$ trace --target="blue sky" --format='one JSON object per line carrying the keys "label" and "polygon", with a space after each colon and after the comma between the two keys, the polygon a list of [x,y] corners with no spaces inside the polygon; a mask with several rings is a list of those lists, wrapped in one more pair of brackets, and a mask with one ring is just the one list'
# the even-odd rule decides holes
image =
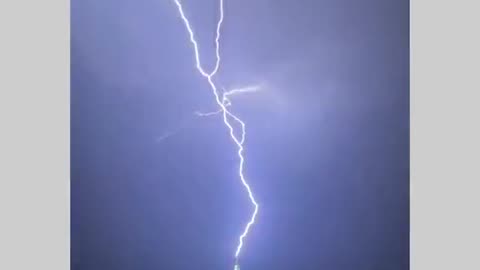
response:
{"label": "blue sky", "polygon": [[[408,269],[409,219],[409,1],[391,0],[292,1],[280,0],[225,0],[225,19],[222,36],[222,64],[217,82],[228,89],[261,83],[262,91],[235,98],[233,109],[247,123],[246,173],[260,204],[258,220],[247,239],[240,260],[242,270],[271,269]],[[105,1],[82,0],[71,2],[71,32],[72,270],[117,269],[232,269],[237,238],[251,213],[251,206],[237,177],[235,150],[219,117],[197,118],[193,112],[216,110],[207,82],[195,71],[193,55],[184,27],[172,2],[167,0]],[[182,1],[196,33],[205,64],[213,67],[215,26],[218,14],[218,1]]]}

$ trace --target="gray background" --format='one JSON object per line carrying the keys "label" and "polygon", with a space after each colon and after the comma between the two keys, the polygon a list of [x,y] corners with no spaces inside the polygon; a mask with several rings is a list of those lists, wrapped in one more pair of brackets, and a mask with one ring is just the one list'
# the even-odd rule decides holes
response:
{"label": "gray background", "polygon": [[[7,6],[4,1],[0,6],[1,47],[0,112],[1,121],[0,188],[0,269],[68,269],[69,265],[69,34],[69,2],[36,2],[12,1]],[[478,268],[479,264],[474,254],[479,237],[478,211],[474,207],[479,204],[474,181],[480,179],[474,158],[479,149],[477,121],[475,115],[479,115],[475,92],[479,87],[475,77],[479,55],[475,49],[479,44],[475,37],[478,20],[474,13],[476,7],[460,1],[453,3],[445,1],[417,1],[411,1],[411,43],[411,244],[411,263],[413,269],[431,269]]]}
{"label": "gray background", "polygon": [[69,1],[1,1],[0,6],[0,57],[1,61],[0,96],[0,262],[0,269],[68,269],[69,253],[69,159]]}

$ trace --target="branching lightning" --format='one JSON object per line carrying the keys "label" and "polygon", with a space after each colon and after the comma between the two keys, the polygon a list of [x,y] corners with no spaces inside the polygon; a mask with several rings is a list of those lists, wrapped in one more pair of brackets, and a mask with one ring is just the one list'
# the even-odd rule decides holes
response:
{"label": "branching lightning", "polygon": [[[224,88],[222,88],[224,92],[223,91],[222,97],[222,101],[226,108],[227,107],[233,105],[228,97],[244,93],[260,91],[260,86],[258,85],[253,85],[255,86],[250,86],[242,88],[234,89],[228,91]],[[223,113],[223,109],[219,109],[219,110],[211,112],[204,113],[197,111],[194,113],[198,116],[203,117],[211,116]]]}
{"label": "branching lightning", "polygon": [[[237,152],[239,160],[238,174],[240,179],[248,194],[250,200],[254,207],[254,210],[250,219],[246,225],[242,234],[240,235],[238,245],[236,249],[235,256],[237,261],[244,243],[244,239],[247,235],[251,227],[254,223],[258,210],[258,204],[255,199],[248,183],[244,175],[244,165],[245,159],[243,155],[245,137],[246,133],[245,128],[245,123],[230,111],[228,108],[231,104],[229,97],[241,93],[257,91],[258,87],[250,87],[225,91],[220,94],[216,85],[213,80],[220,66],[221,57],[220,56],[220,32],[224,17],[224,9],[223,0],[220,0],[220,17],[217,24],[216,31],[215,45],[216,59],[214,69],[209,73],[205,71],[201,63],[198,45],[190,23],[185,14],[180,0],[174,0],[189,36],[194,52],[196,68],[201,75],[208,81],[216,102],[219,107],[219,111],[204,114],[197,112],[198,116],[207,116],[217,114],[222,114],[224,124],[228,129],[232,140],[237,148]],[[236,134],[234,127],[231,123],[236,122],[240,127],[240,135]]]}

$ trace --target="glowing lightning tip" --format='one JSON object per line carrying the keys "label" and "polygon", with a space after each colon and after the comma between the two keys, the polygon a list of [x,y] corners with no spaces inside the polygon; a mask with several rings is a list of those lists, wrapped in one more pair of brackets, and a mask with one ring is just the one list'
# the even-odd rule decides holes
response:
{"label": "glowing lightning tip", "polygon": [[235,257],[235,259],[234,270],[240,270],[240,267],[238,261],[238,257]]}

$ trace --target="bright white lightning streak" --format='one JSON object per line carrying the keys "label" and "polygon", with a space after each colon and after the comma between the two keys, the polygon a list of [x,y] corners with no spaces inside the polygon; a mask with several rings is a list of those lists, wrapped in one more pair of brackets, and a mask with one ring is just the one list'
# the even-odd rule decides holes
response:
{"label": "bright white lightning streak", "polygon": [[[182,5],[179,0],[174,0],[182,19],[189,34],[191,44],[193,45],[197,69],[202,76],[206,78],[210,86],[215,97],[216,102],[220,108],[223,116],[223,121],[226,126],[229,129],[231,138],[237,147],[238,151],[237,152],[239,159],[239,167],[238,171],[239,177],[243,185],[246,189],[251,202],[254,206],[254,211],[242,234],[240,236],[238,245],[235,254],[235,258],[238,258],[244,242],[244,239],[248,233],[250,228],[254,224],[258,209],[258,205],[254,197],[250,187],[245,178],[243,172],[244,166],[243,145],[245,138],[245,123],[227,109],[226,96],[224,95],[220,98],[217,87],[213,81],[213,77],[218,71],[220,64],[220,55],[219,51],[220,43],[220,31],[224,16],[223,5],[223,0],[220,0],[220,17],[217,24],[215,41],[216,61],[213,71],[209,73],[205,72],[201,64],[199,51],[198,48],[194,33],[187,18],[184,13]],[[234,129],[229,119],[232,119],[241,125],[241,135],[239,139],[235,134]]]}
{"label": "bright white lightning streak", "polygon": [[[257,86],[251,86],[243,88],[235,89],[229,90],[231,91],[227,91],[223,88],[224,92],[222,95],[223,104],[227,107],[233,105],[228,97],[229,96],[231,96],[239,94],[259,91],[260,87],[256,85]],[[202,117],[206,117],[216,115],[224,112],[220,108],[219,110],[211,112],[204,113],[197,111],[195,113],[197,116]]]}
{"label": "bright white lightning streak", "polygon": [[256,92],[260,90],[260,86],[258,85],[253,85],[255,86],[250,86],[242,88],[234,89],[227,91],[222,95],[225,97],[226,97],[243,93],[254,92]]}

